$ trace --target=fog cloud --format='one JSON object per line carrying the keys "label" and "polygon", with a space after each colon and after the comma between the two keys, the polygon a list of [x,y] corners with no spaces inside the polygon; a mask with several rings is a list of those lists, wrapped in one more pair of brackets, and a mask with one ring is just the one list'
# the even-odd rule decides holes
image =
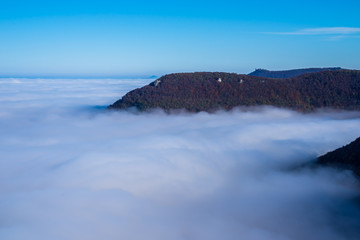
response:
{"label": "fog cloud", "polygon": [[265,239],[360,239],[359,185],[350,172],[323,168],[290,170],[295,166],[308,162],[320,155],[346,144],[360,136],[360,113],[326,111],[304,115],[291,111],[268,107],[249,109],[238,109],[228,112],[190,114],[186,113],[166,114],[158,110],[147,113],[134,113],[123,111],[105,111],[100,107],[111,103],[129,90],[147,84],[150,80],[86,79],[69,80],[59,79],[0,79],[0,165],[0,238],[5,240],[12,239],[130,239],[195,239]]}

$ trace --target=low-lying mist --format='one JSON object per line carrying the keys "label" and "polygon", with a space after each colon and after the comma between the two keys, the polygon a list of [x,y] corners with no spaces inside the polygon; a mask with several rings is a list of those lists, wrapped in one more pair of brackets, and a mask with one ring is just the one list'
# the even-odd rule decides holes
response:
{"label": "low-lying mist", "polygon": [[97,80],[25,79],[0,79],[0,239],[32,240],[47,239],[57,240],[70,239],[125,239],[129,240],[154,239],[158,240],[203,239],[209,240],[230,239],[263,240],[302,239],[360,239],[359,183],[350,172],[324,168],[295,168],[312,160],[318,156],[342,146],[360,136],[360,113],[326,111],[309,114],[302,114],[287,110],[268,107],[240,109],[227,112],[189,114],[185,112],[166,114],[159,110],[145,113],[137,113],[122,111],[109,111],[96,107],[110,104],[129,90],[146,84],[151,80],[132,80],[110,79]]}

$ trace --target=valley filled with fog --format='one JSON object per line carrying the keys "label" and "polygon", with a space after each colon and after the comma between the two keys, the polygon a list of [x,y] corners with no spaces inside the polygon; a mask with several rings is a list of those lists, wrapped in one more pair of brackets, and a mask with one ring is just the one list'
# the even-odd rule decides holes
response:
{"label": "valley filled with fog", "polygon": [[131,90],[150,83],[152,79],[25,79],[3,78],[0,82],[0,240],[21,239],[31,240],[40,239],[125,239],[130,240],[155,239],[160,240],[179,239],[245,239],[249,240],[316,239],[360,239],[359,183],[350,172],[324,168],[297,168],[319,156],[351,142],[360,135],[360,112],[338,112],[327,110],[309,114],[302,114],[289,110],[266,107],[235,109],[229,112],[221,111],[211,114],[203,112],[192,114],[181,111],[167,114],[158,109],[142,113],[134,111],[109,111],[104,108]]}

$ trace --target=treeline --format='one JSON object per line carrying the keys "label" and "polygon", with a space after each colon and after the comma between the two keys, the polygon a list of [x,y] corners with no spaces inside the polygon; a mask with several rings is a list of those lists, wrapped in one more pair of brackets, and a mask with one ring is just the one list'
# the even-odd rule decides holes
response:
{"label": "treeline", "polygon": [[285,79],[275,79],[231,73],[213,72],[181,73],[165,75],[149,85],[132,91],[128,93],[121,99],[109,107],[122,109],[130,107],[135,107],[141,110],[145,110],[151,108],[161,108],[165,110],[176,109],[185,109],[192,112],[205,111],[214,111],[218,109],[230,109],[237,106],[246,106],[269,105],[294,109],[302,111],[310,111],[316,108],[321,108],[326,107],[340,109],[360,109],[360,71],[346,70],[337,70],[306,74],[296,77]]}

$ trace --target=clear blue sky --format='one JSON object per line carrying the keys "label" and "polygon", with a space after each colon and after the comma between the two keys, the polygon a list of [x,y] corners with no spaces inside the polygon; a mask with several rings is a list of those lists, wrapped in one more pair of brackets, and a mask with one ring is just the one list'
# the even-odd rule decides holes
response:
{"label": "clear blue sky", "polygon": [[248,1],[195,1],[107,1],[67,1],[19,1],[1,1],[0,12],[0,76],[93,76],[158,75],[174,72],[207,71],[223,71],[243,73],[251,72],[256,68],[281,69],[336,66],[360,69],[360,1],[266,1],[262,0]]}

